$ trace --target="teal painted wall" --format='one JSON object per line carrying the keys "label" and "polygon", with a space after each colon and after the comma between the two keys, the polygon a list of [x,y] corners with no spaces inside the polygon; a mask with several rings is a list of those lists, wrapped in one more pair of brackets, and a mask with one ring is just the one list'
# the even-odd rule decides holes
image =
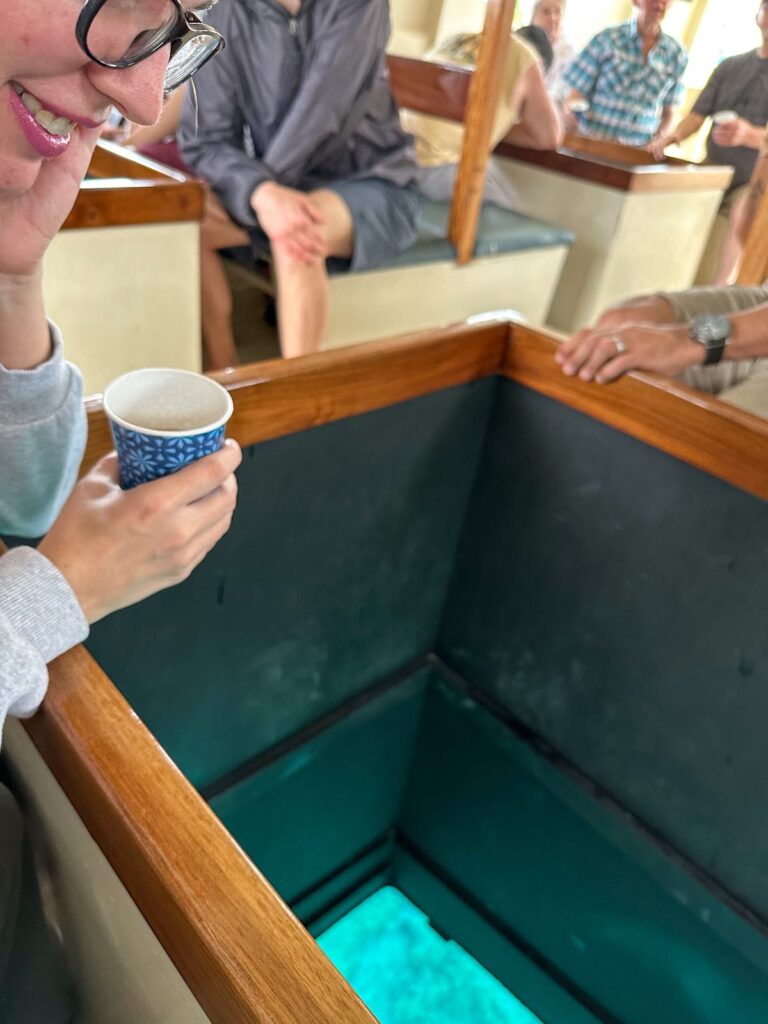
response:
{"label": "teal painted wall", "polygon": [[768,631],[765,626],[768,579],[768,506],[763,502],[570,409],[506,381],[500,382],[477,482],[462,535],[437,647],[446,662],[480,687],[746,903],[768,919],[768,819],[765,796],[768,773]]}
{"label": "teal painted wall", "polygon": [[434,643],[455,547],[473,481],[496,381],[489,379],[252,447],[239,473],[240,498],[232,529],[187,582],[96,624],[87,645],[173,758],[196,785],[205,786],[430,650]]}

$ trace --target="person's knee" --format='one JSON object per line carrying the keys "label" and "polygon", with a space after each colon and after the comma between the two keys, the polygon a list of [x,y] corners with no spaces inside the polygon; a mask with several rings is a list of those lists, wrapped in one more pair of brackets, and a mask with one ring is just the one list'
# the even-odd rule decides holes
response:
{"label": "person's knee", "polygon": [[354,223],[349,207],[339,194],[331,189],[318,189],[308,193],[308,196],[323,216],[326,241],[328,248],[328,255],[343,258],[348,258],[352,255],[354,244]]}
{"label": "person's knee", "polygon": [[286,280],[296,283],[304,279],[310,279],[320,275],[325,275],[325,259],[321,257],[304,260],[297,259],[291,247],[289,242],[274,240],[271,244],[271,252],[275,271],[278,281],[278,285]]}

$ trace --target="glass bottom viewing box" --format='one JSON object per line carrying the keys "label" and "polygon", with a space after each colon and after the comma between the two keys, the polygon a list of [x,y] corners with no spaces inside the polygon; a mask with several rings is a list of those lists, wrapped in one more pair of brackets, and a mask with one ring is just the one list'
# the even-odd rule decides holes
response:
{"label": "glass bottom viewing box", "polygon": [[365,1002],[382,1024],[498,1024],[541,1024],[532,1014],[487,971],[458,945],[440,935],[431,925],[426,916],[395,888],[386,886],[364,900],[319,937],[320,946]]}
{"label": "glass bottom viewing box", "polygon": [[[309,937],[317,938],[384,1024],[536,1024],[764,1024],[768,1019],[768,875],[765,850],[765,501],[730,480],[768,447],[763,427],[633,378],[600,390],[565,379],[553,361],[554,345],[524,328],[490,327],[391,346],[387,343],[272,370],[274,380],[236,385],[234,426],[245,447],[233,528],[187,582],[95,624],[87,647],[182,775],[200,820],[189,813],[174,828],[186,836],[216,830],[233,868],[212,881],[222,928],[235,919],[228,955],[248,967],[221,971],[233,990],[250,983],[257,1009],[230,1018],[325,1024],[368,1018]],[[193,843],[177,855],[179,871],[189,863],[184,913],[198,913],[200,864]],[[232,837],[305,927],[300,928],[235,847]],[[294,964],[296,951],[314,964],[311,984]],[[436,385],[435,361],[442,359],[450,384]],[[124,744],[98,761],[118,764]],[[712,448],[724,448],[714,474]],[[242,871],[240,891],[227,878]]]}
{"label": "glass bottom viewing box", "polygon": [[[626,818],[621,820],[610,802],[504,717],[435,662],[357,699],[235,776],[205,794],[218,815],[384,1024],[535,1024],[595,1024],[602,1021],[681,1021],[680,1001],[701,1003],[702,1019],[758,1023],[757,1008],[768,1004],[768,992],[758,966],[762,952],[745,924]],[[413,944],[410,949],[396,947],[405,936]],[[623,973],[628,958],[634,975]],[[621,1017],[611,1008],[624,1004]]]}

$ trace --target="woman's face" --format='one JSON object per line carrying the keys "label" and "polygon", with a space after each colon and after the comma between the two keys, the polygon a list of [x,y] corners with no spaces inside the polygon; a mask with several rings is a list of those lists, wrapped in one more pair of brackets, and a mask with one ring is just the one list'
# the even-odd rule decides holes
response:
{"label": "woman's face", "polygon": [[553,44],[559,36],[563,13],[563,5],[562,0],[541,0],[536,9],[531,22],[545,31]]}
{"label": "woman's face", "polygon": [[[75,25],[84,0],[2,0],[2,32],[0,36],[0,194],[20,194],[33,186],[44,160],[54,159],[75,145],[92,145],[94,128],[103,122],[114,104],[131,121],[149,125],[158,119],[162,106],[164,73],[169,54],[168,46],[133,68],[118,70],[103,68],[90,61],[76,42]],[[126,8],[146,5],[149,12],[156,0],[134,0]],[[195,7],[193,0],[185,0],[184,7]]]}

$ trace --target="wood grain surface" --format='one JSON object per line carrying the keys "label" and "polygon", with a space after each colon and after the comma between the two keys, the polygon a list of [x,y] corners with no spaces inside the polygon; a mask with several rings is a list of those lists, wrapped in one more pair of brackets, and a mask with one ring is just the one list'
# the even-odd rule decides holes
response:
{"label": "wood grain surface", "polygon": [[74,206],[63,226],[63,230],[191,221],[196,222],[202,219],[205,189],[203,183],[186,177],[182,174],[112,143],[100,142],[95,149],[89,169],[89,178],[82,183]]}
{"label": "wood grain surface", "polygon": [[763,499],[768,499],[768,422],[707,395],[670,380],[649,374],[630,374],[609,385],[600,385],[565,376],[553,358],[559,342],[545,334],[515,324],[511,331],[503,372],[507,377],[555,400],[567,405]]}
{"label": "wood grain surface", "polygon": [[524,148],[502,141],[495,151],[498,155],[515,159],[576,178],[628,192],[689,192],[725,189],[733,176],[733,169],[729,167],[702,165],[673,160],[657,164],[646,151],[616,143],[591,139],[569,133],[559,151],[541,151]]}
{"label": "wood grain surface", "polygon": [[508,49],[511,26],[516,4],[514,0],[487,0],[484,26],[478,52],[477,65],[472,75],[464,119],[465,127],[463,143],[451,205],[448,235],[457,252],[458,265],[468,264],[473,255],[489,157],[491,136],[502,85],[504,64]]}
{"label": "wood grain surface", "polygon": [[[658,163],[646,150],[606,140],[595,140],[570,132],[558,151],[543,151],[521,147],[504,140],[495,149],[497,155],[518,160],[573,177],[625,191],[658,192],[726,189],[734,173],[732,167],[701,165],[672,157]],[[390,80],[398,102],[402,107],[454,121],[463,121],[468,99],[472,74],[470,70],[417,59],[389,56],[388,61]]]}
{"label": "wood grain surface", "polygon": [[768,139],[759,154],[752,176],[744,213],[746,238],[738,273],[738,283],[745,285],[761,285],[768,279]]}
{"label": "wood grain surface", "polygon": [[390,84],[400,107],[459,122],[463,122],[472,76],[471,69],[445,65],[435,62],[391,55],[387,59]]}
{"label": "wood grain surface", "polygon": [[[484,377],[497,371],[501,365],[508,328],[505,323],[476,326],[463,325],[409,335],[380,342],[372,342],[290,360],[274,360],[210,374],[230,389],[236,408],[227,433],[244,446],[366,412]],[[99,397],[88,402],[89,438],[83,465],[84,470],[112,448],[112,442]]]}
{"label": "wood grain surface", "polygon": [[41,711],[24,726],[68,797],[213,1024],[374,1024],[374,1018],[178,770],[84,648],[76,648],[51,664],[49,691]]}
{"label": "wood grain surface", "polygon": [[189,179],[177,169],[169,167],[126,147],[102,139],[97,145],[92,156],[88,172],[91,176],[101,178],[127,178],[143,180],[153,179],[183,183]]}

